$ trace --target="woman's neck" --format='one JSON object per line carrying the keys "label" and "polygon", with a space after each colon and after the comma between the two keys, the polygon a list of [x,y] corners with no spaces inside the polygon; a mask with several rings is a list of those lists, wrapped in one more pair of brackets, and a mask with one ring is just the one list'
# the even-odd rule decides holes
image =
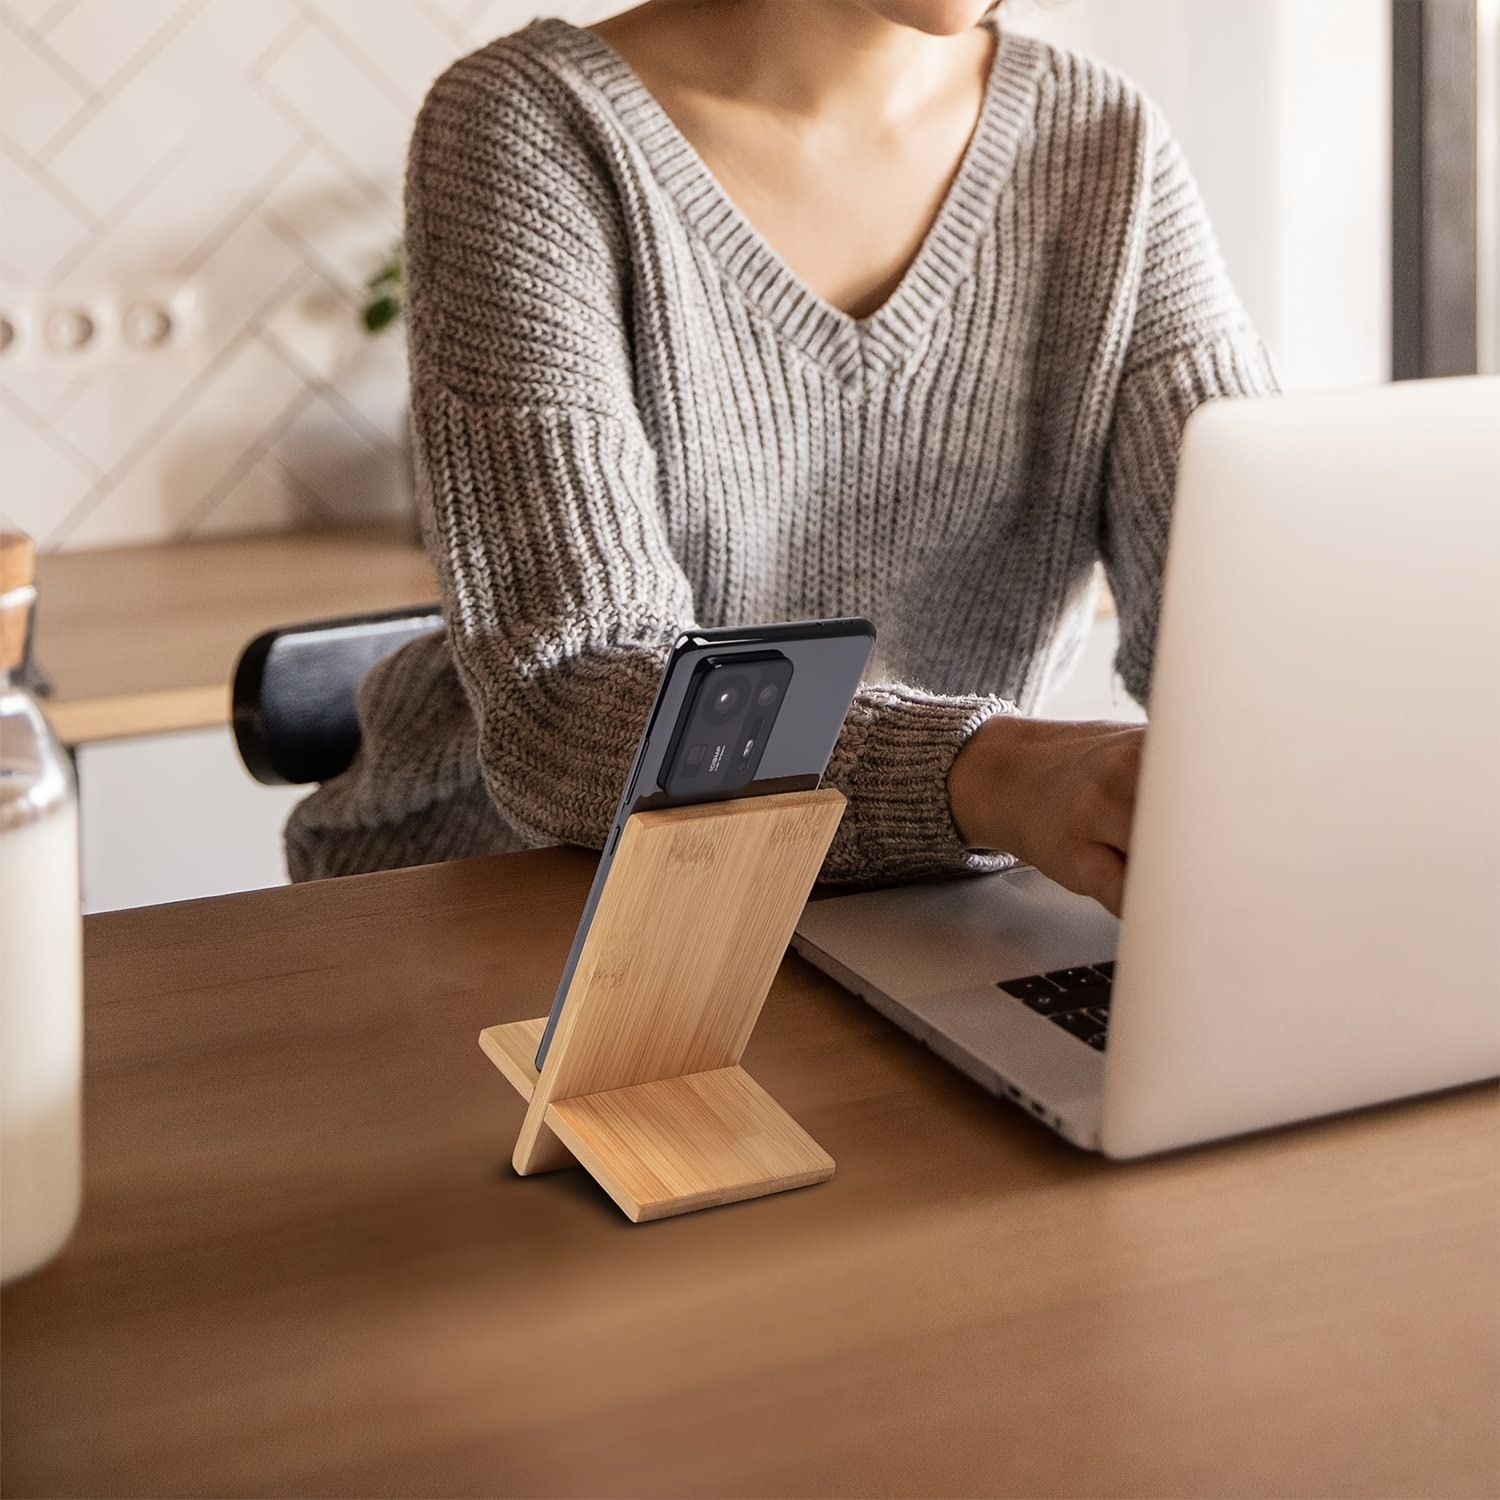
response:
{"label": "woman's neck", "polygon": [[[937,217],[981,113],[995,43],[989,32],[969,25],[938,36],[893,23],[855,0],[653,0],[593,29],[629,63],[738,209],[806,288],[852,317],[868,317],[894,293]],[[952,10],[973,16],[976,0],[952,0]]]}
{"label": "woman's neck", "polygon": [[902,129],[987,70],[992,44],[988,34],[973,28],[951,35],[933,35],[890,21],[852,0],[647,0],[647,4],[594,26],[595,33],[641,60],[669,87],[708,94],[785,119],[880,133]]}

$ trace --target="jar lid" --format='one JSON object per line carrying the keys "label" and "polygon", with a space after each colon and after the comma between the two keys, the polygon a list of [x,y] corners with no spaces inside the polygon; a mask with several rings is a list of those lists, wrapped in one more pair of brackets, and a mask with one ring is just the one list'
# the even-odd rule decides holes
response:
{"label": "jar lid", "polygon": [[35,545],[23,532],[0,532],[0,666],[7,672],[16,670],[24,660],[31,613],[35,598]]}

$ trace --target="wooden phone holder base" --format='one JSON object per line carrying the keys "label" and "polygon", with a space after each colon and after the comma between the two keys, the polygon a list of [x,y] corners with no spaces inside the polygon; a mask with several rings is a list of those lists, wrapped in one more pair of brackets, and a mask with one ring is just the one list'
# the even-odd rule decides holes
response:
{"label": "wooden phone holder base", "polygon": [[512,1162],[522,1176],[579,1164],[589,1171],[631,1220],[639,1222],[821,1182],[833,1175],[834,1162],[738,1064],[846,804],[837,790],[821,789],[638,813],[627,820],[540,1075],[533,1063],[545,1023],[540,1019],[489,1028],[480,1034],[480,1047],[529,1104]]}

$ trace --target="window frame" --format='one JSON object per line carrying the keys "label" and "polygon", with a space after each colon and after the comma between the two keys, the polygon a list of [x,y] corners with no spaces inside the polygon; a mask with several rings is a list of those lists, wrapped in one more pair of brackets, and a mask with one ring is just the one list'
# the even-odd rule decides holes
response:
{"label": "window frame", "polygon": [[1395,380],[1477,373],[1481,360],[1481,334],[1487,347],[1494,335],[1489,303],[1495,296],[1492,243],[1485,243],[1482,231],[1492,232],[1494,181],[1480,182],[1491,149],[1486,111],[1494,108],[1487,74],[1482,88],[1480,60],[1481,21],[1492,21],[1497,8],[1490,0],[1392,0],[1393,75],[1392,370]]}

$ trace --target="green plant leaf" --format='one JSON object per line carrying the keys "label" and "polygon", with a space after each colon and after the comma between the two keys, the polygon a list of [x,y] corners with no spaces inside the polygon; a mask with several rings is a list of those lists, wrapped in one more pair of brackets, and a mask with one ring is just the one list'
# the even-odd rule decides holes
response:
{"label": "green plant leaf", "polygon": [[365,327],[372,333],[379,332],[397,320],[401,315],[402,309],[400,299],[390,296],[386,296],[374,301],[365,308],[363,316]]}

